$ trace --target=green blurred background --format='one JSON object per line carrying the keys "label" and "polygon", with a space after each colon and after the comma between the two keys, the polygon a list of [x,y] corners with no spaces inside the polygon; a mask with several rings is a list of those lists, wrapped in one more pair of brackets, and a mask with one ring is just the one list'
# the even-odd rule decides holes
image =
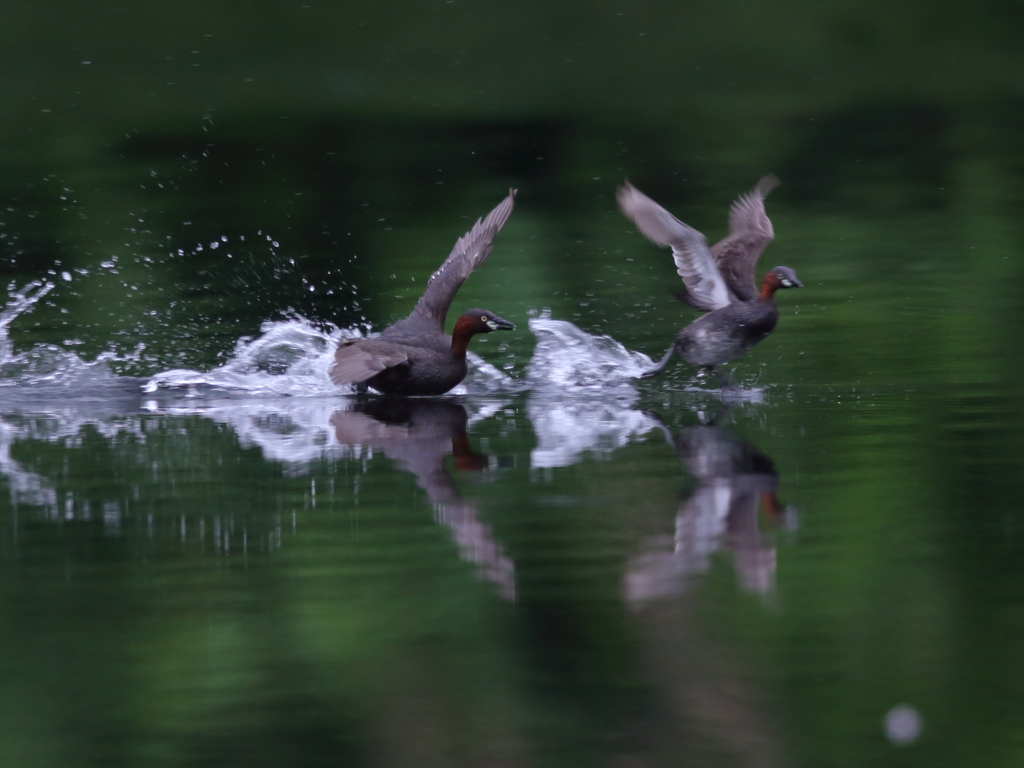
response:
{"label": "green blurred background", "polygon": [[[674,452],[652,435],[545,472],[529,466],[535,440],[523,397],[471,428],[472,444],[507,461],[503,472],[455,481],[516,562],[519,603],[505,604],[460,561],[413,476],[379,454],[293,467],[271,460],[214,417],[124,414],[47,437],[47,419],[5,410],[4,483],[0,548],[0,763],[15,766],[609,765],[1018,766],[1022,759],[1024,540],[1017,479],[1024,473],[1024,400],[1018,367],[1024,289],[1024,5],[1006,1],[934,2],[298,3],[233,1],[217,3],[6,2],[0,27],[0,277],[16,285],[46,277],[58,286],[10,329],[18,350],[53,342],[89,358],[113,349],[115,371],[142,377],[173,366],[213,367],[265,321],[298,313],[315,322],[379,327],[406,312],[455,239],[515,185],[520,200],[490,259],[460,292],[455,308],[484,304],[521,325],[515,337],[476,346],[485,358],[522,369],[534,348],[525,315],[539,308],[655,356],[690,314],[667,293],[676,280],[667,254],[644,241],[615,209],[614,187],[626,177],[713,239],[723,233],[728,202],[770,171],[784,181],[767,202],[778,235],[765,260],[794,266],[807,288],[782,295],[779,330],[734,367],[741,382],[766,386],[769,403],[740,409],[727,425],[775,460],[784,500],[800,507],[801,531],[778,544],[778,593],[763,601],[737,590],[731,560],[721,553],[685,594],[637,613],[620,598],[624,565],[647,533],[670,535],[680,496],[693,489]],[[676,430],[717,406],[679,395],[691,373],[681,367],[641,389],[638,408],[660,411]],[[217,518],[252,531],[250,556],[229,558],[176,535]],[[901,750],[883,739],[881,716],[904,699],[922,710],[927,728],[919,743]],[[25,504],[12,476],[38,476],[70,518]],[[100,512],[112,504],[123,527],[112,531]]]}

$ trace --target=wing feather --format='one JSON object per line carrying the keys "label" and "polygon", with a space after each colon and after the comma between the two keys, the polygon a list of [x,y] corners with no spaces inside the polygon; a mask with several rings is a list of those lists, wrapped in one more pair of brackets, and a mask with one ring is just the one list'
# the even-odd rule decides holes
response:
{"label": "wing feather", "polygon": [[408,356],[403,352],[391,349],[375,349],[372,340],[357,339],[340,344],[335,355],[335,361],[329,373],[332,382],[338,385],[364,382],[388,368],[408,362]]}
{"label": "wing feather", "polygon": [[475,268],[486,260],[492,249],[492,241],[513,212],[516,189],[511,189],[507,197],[485,217],[477,221],[471,229],[459,239],[448,257],[429,279],[424,293],[410,315],[433,322],[442,332],[449,307],[457,292]]}
{"label": "wing feather", "polygon": [[677,271],[685,284],[687,295],[686,302],[703,311],[710,311],[728,306],[732,299],[703,234],[679,220],[651,199],[627,182],[619,188],[617,197],[619,205],[624,214],[633,221],[646,237],[657,245],[671,248]]}
{"label": "wing feather", "polygon": [[765,248],[774,238],[774,230],[765,210],[764,199],[781,182],[772,174],[761,179],[755,188],[737,198],[730,208],[730,235],[712,246],[711,251],[730,290],[742,300],[752,300],[757,294],[755,271],[757,262]]}

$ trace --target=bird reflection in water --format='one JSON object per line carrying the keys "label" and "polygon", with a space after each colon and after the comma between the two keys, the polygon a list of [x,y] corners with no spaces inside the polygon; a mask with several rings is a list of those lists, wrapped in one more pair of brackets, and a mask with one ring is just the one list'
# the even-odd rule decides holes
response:
{"label": "bird reflection in water", "polygon": [[462,559],[475,565],[479,576],[494,583],[502,597],[511,600],[515,597],[514,562],[504,555],[501,545],[494,539],[490,526],[478,520],[475,507],[458,492],[445,465],[445,457],[452,453],[456,468],[462,471],[479,471],[488,465],[488,456],[472,452],[467,434],[468,415],[463,405],[443,400],[392,398],[377,398],[357,401],[352,410],[336,411],[329,420],[340,444],[359,445],[381,451],[402,469],[413,473],[435,511],[435,521],[450,529]]}
{"label": "bird reflection in water", "polygon": [[675,519],[675,533],[671,543],[664,536],[649,542],[646,551],[631,560],[625,579],[625,590],[628,601],[642,601],[672,595],[683,590],[688,575],[707,571],[712,553],[722,548],[732,550],[739,583],[747,591],[768,595],[775,588],[776,548],[765,541],[759,526],[759,507],[778,525],[788,528],[796,526],[796,510],[782,505],[777,497],[778,476],[772,460],[750,443],[739,439],[717,424],[715,419],[710,424],[686,428],[674,435],[661,423],[661,429],[697,482],[696,488],[682,501]]}

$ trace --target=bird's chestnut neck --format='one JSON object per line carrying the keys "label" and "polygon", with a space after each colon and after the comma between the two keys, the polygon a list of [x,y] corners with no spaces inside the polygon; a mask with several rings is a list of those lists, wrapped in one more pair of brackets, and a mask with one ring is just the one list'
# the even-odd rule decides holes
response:
{"label": "bird's chestnut neck", "polygon": [[479,321],[475,318],[464,315],[457,320],[453,329],[452,336],[451,352],[453,356],[465,356],[471,338],[477,333],[481,332]]}
{"label": "bird's chestnut neck", "polygon": [[773,272],[767,272],[763,278],[760,287],[758,299],[763,302],[769,302],[773,301],[775,292],[781,287],[781,279]]}

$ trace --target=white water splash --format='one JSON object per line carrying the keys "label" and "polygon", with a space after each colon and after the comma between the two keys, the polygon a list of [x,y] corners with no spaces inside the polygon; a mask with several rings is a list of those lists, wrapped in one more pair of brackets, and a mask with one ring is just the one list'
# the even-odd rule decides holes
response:
{"label": "white water splash", "polygon": [[[639,376],[654,366],[653,360],[643,353],[629,350],[610,336],[588,334],[570,322],[552,319],[547,309],[540,316],[530,319],[529,326],[537,338],[537,346],[527,369],[528,389],[555,397],[583,395],[636,400]],[[647,383],[646,390],[656,387],[700,395],[716,395],[721,401],[735,404],[764,402],[766,395],[763,387],[748,388],[734,384],[724,387],[706,388],[705,383],[719,384],[702,370],[684,365],[680,367],[691,379],[682,387],[667,374],[661,384]]]}
{"label": "white water splash", "polygon": [[26,311],[53,289],[54,284],[49,282],[33,281],[17,291],[14,290],[14,283],[8,286],[9,301],[0,313],[0,362],[9,357],[12,351],[7,332],[10,325],[15,319]]}
{"label": "white water splash", "polygon": [[654,428],[656,421],[632,407],[639,395],[633,383],[638,375],[651,366],[651,360],[644,354],[627,350],[622,344],[607,336],[590,335],[568,321],[555,320],[546,312],[529,320],[529,327],[537,338],[536,348],[527,369],[527,379],[532,393],[527,408],[529,417],[537,435],[538,445],[531,453],[531,467],[539,468],[568,466],[579,461],[584,453],[607,454]]}
{"label": "white water splash", "polygon": [[227,363],[207,372],[185,369],[175,369],[159,373],[150,378],[143,387],[144,392],[151,393],[161,389],[186,389],[189,395],[199,396],[210,390],[233,391],[250,395],[293,395],[316,396],[354,393],[354,387],[340,387],[331,382],[328,374],[337,344],[343,338],[363,335],[357,329],[319,329],[303,318],[263,322],[260,336],[254,339],[246,337],[239,339]]}
{"label": "white water splash", "polygon": [[[338,343],[343,339],[364,336],[359,329],[318,328],[304,318],[296,317],[288,320],[265,322],[261,328],[261,335],[255,339],[241,338],[227,363],[207,372],[185,369],[170,370],[153,375],[142,388],[149,394],[161,389],[185,389],[188,396],[205,396],[211,390],[255,396],[294,396],[317,397],[356,394],[355,385],[336,385],[328,377]],[[451,391],[453,395],[515,391],[518,387],[516,380],[469,352],[470,372],[465,382]]]}
{"label": "white water splash", "polygon": [[78,385],[114,379],[108,364],[117,357],[112,353],[103,353],[91,362],[84,360],[74,353],[52,344],[40,344],[21,352],[15,352],[8,331],[13,322],[28,311],[55,287],[52,282],[33,281],[16,291],[13,285],[8,286],[9,299],[0,313],[0,387],[34,388],[38,387]]}
{"label": "white water splash", "polygon": [[606,393],[616,389],[626,396],[636,396],[632,381],[653,364],[650,358],[641,353],[627,350],[622,344],[608,336],[589,335],[570,322],[552,319],[546,310],[540,316],[529,319],[529,327],[537,338],[537,344],[532,358],[527,368],[527,376],[531,389],[555,392],[563,395],[590,394],[599,391]]}
{"label": "white water splash", "polygon": [[[301,316],[283,321],[264,322],[258,339],[241,338],[226,364],[207,372],[185,369],[170,370],[156,374],[144,385],[144,392],[155,392],[161,389],[185,389],[188,396],[204,397],[210,390],[260,396],[286,395],[315,397],[354,394],[356,387],[335,385],[328,376],[336,348],[341,339],[364,336],[358,329],[317,328]],[[509,394],[527,389],[540,389],[570,396],[602,390],[615,396],[636,397],[630,381],[651,364],[650,359],[640,353],[630,352],[608,336],[590,336],[569,322],[553,320],[545,315],[531,319],[529,325],[538,340],[525,380],[515,379],[471,352],[467,355],[470,369],[465,381],[452,390],[451,395]]]}
{"label": "white water splash", "polygon": [[467,358],[469,365],[469,371],[464,382],[454,389],[450,394],[467,394],[471,395],[488,394],[503,394],[524,391],[527,387],[527,383],[519,379],[515,379],[484,360],[474,353],[467,351]]}

